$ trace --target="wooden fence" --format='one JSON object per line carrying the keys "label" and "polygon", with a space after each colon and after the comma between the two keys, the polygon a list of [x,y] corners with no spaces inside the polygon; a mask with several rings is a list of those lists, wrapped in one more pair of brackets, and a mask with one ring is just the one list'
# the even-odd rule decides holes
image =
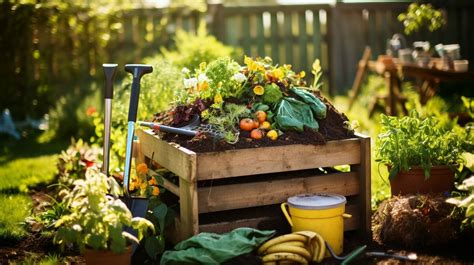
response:
{"label": "wooden fence", "polygon": [[[102,73],[99,66],[104,62],[116,62],[122,65],[129,62],[140,62],[142,58],[157,53],[161,47],[169,47],[177,29],[195,31],[200,21],[205,21],[210,32],[224,43],[241,47],[248,56],[271,56],[275,62],[292,64],[295,70],[305,70],[309,76],[313,59],[320,58],[327,77],[331,94],[347,92],[355,75],[357,64],[366,45],[372,46],[374,56],[384,53],[387,41],[393,34],[402,32],[402,24],[395,17],[407,8],[408,2],[382,3],[339,3],[332,5],[225,6],[221,4],[209,4],[207,14],[183,10],[140,9],[121,12],[105,19],[89,16],[86,10],[64,13],[52,8],[36,8],[32,5],[22,5],[14,8],[5,0],[0,6],[0,75],[3,95],[0,99],[0,109],[7,107],[14,113],[46,112],[37,102],[45,101],[51,103],[66,93],[78,93],[84,88],[79,85],[88,80],[100,80]],[[408,37],[408,43],[417,40],[429,40],[433,45],[439,43],[460,43],[462,57],[474,62],[474,36],[469,27],[474,24],[474,2],[466,0],[440,1],[436,5],[445,8],[448,22],[444,28],[435,33],[423,32]],[[44,85],[57,87],[45,93]],[[50,16],[55,16],[56,22],[51,22]]]}

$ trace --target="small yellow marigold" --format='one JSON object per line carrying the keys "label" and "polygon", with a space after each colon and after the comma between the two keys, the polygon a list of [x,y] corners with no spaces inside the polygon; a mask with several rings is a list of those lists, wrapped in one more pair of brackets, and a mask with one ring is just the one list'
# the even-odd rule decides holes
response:
{"label": "small yellow marigold", "polygon": [[305,71],[301,71],[299,74],[299,76],[300,78],[304,78],[306,74]]}
{"label": "small yellow marigold", "polygon": [[154,186],[153,185],[152,195],[154,196],[158,196],[160,193],[160,191],[158,187]]}
{"label": "small yellow marigold", "polygon": [[264,93],[264,87],[260,85],[258,85],[254,87],[253,90],[254,94],[259,95],[263,95]]}
{"label": "small yellow marigold", "polygon": [[214,98],[214,103],[217,104],[221,104],[223,102],[223,98],[222,98],[221,94],[216,94]]}
{"label": "small yellow marigold", "polygon": [[147,187],[148,186],[146,182],[142,182],[140,185],[140,190],[145,190]]}
{"label": "small yellow marigold", "polygon": [[147,174],[148,170],[148,168],[146,164],[145,163],[141,163],[139,164],[138,164],[136,168],[137,174],[138,174],[142,175]]}

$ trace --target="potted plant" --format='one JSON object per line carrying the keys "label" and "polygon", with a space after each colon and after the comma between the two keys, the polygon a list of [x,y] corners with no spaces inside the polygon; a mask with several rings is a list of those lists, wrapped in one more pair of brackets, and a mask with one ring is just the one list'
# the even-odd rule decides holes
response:
{"label": "potted plant", "polygon": [[389,170],[389,176],[391,187],[392,195],[451,191],[454,183],[454,169],[461,161],[460,154],[463,152],[461,146],[462,142],[459,136],[455,133],[442,126],[435,117],[429,117],[423,118],[414,110],[407,116],[400,118],[381,115],[382,132],[378,135],[376,161],[387,165]]}
{"label": "potted plant", "polygon": [[[143,236],[147,229],[154,229],[153,225],[146,219],[137,217],[133,218],[131,213],[125,204],[117,197],[120,191],[120,188],[113,178],[109,178],[103,174],[95,167],[87,168],[85,179],[79,179],[74,182],[74,188],[65,195],[64,200],[68,206],[69,214],[62,216],[55,225],[58,229],[54,239],[55,243],[60,244],[62,248],[67,245],[76,244],[79,248],[80,252],[84,254],[87,264],[130,264],[131,250],[129,242],[133,241],[137,243]],[[128,232],[124,231],[127,226],[137,230],[138,234],[138,238]]]}

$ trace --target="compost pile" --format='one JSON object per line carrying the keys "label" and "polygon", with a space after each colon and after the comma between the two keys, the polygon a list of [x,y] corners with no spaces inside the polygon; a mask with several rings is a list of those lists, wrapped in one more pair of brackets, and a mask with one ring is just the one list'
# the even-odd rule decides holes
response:
{"label": "compost pile", "polygon": [[199,117],[199,128],[194,129],[198,131],[205,126],[212,129],[201,131],[194,136],[165,132],[164,128],[154,130],[163,140],[176,143],[195,152],[209,152],[249,148],[298,144],[322,145],[331,140],[338,140],[354,137],[354,133],[346,116],[336,110],[334,106],[320,94],[319,90],[322,71],[318,60],[313,65],[314,82],[309,88],[304,81],[305,72],[294,73],[290,65],[274,65],[269,57],[253,59],[245,56],[244,67],[229,58],[221,58],[207,64],[203,64],[192,73],[185,68],[187,77],[184,81],[184,89],[177,92],[176,104],[169,110],[155,115],[152,121],[158,124],[189,129],[189,123]]}
{"label": "compost pile", "polygon": [[381,244],[392,244],[412,248],[435,247],[441,247],[449,244],[458,239],[461,217],[453,212],[454,206],[445,202],[446,198],[443,196],[425,195],[404,196],[395,197],[385,201],[380,205],[372,220],[372,224],[374,236],[374,240]]}

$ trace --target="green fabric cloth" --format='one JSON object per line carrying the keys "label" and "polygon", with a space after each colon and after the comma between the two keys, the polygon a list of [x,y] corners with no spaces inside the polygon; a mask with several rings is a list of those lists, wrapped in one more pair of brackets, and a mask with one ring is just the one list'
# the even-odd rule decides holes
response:
{"label": "green fabric cloth", "polygon": [[163,253],[160,263],[164,265],[184,264],[219,264],[237,256],[251,252],[261,244],[269,239],[274,235],[275,231],[262,230],[262,231],[250,228],[238,228],[226,234],[201,233],[177,244],[174,249]]}
{"label": "green fabric cloth", "polygon": [[282,130],[294,130],[300,132],[304,131],[304,126],[317,130],[319,127],[319,125],[314,117],[310,106],[307,104],[296,99],[287,97],[281,100],[277,108],[276,114],[274,118],[278,128]]}

